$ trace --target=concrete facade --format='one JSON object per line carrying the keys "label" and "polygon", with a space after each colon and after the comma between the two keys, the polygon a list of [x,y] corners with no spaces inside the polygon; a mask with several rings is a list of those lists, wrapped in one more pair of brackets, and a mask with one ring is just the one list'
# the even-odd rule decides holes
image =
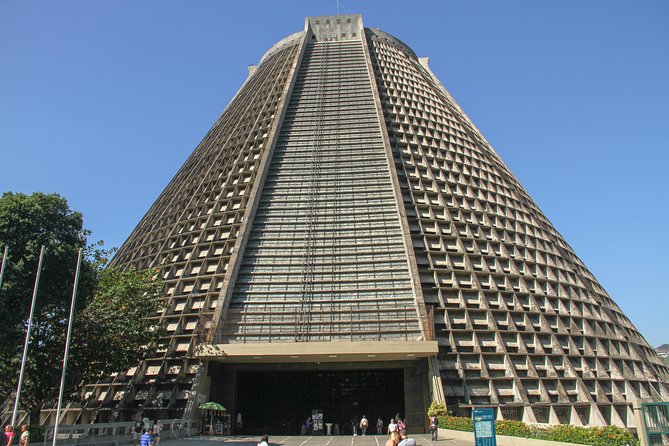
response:
{"label": "concrete facade", "polygon": [[155,317],[165,322],[169,335],[167,346],[138,366],[86,388],[86,410],[69,412],[73,422],[130,419],[141,411],[154,417],[196,417],[198,401],[218,398],[236,402],[234,372],[243,366],[263,370],[311,363],[305,370],[393,366],[418,372],[404,374],[404,410],[415,427],[422,427],[430,400],[447,402],[449,409],[465,416],[473,405],[495,405],[499,419],[519,419],[533,423],[634,426],[631,404],[640,398],[667,399],[667,368],[539,209],[492,148],[421,59],[401,41],[380,30],[365,28],[359,15],[307,17],[304,31],[285,38],[266,53],[226,110],[146,214],[113,260],[114,266],[160,267],[169,308]]}

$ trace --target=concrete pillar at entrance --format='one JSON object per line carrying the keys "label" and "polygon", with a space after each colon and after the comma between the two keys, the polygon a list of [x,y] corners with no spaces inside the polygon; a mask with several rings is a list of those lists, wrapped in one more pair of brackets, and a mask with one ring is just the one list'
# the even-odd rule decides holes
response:
{"label": "concrete pillar at entrance", "polygon": [[642,411],[641,404],[643,401],[636,398],[633,402],[633,409],[635,422],[637,430],[637,434],[642,446],[647,446],[649,445],[647,433],[645,427],[645,423],[643,417],[644,416]]}
{"label": "concrete pillar at entrance", "polygon": [[428,381],[428,364],[423,360],[414,361],[414,367],[404,368],[404,389],[405,411],[404,416],[409,433],[425,433],[426,422],[427,418],[426,412],[427,412],[426,400],[424,395],[425,385]]}

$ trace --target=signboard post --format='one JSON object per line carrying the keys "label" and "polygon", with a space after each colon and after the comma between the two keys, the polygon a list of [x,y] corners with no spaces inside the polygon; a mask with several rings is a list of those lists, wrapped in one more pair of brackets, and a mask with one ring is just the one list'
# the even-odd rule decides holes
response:
{"label": "signboard post", "polygon": [[324,426],[323,425],[323,409],[312,409],[312,418],[313,434],[316,435],[316,434],[320,435],[324,433],[323,430]]}
{"label": "signboard post", "polygon": [[494,408],[474,408],[472,413],[473,419],[475,443],[475,446],[496,446],[495,417]]}

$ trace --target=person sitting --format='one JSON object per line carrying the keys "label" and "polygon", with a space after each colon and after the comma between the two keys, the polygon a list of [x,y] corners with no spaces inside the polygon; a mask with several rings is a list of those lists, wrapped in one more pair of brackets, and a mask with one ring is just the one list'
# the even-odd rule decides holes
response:
{"label": "person sitting", "polygon": [[416,446],[416,441],[413,439],[408,437],[406,430],[407,429],[399,429],[399,434],[402,440],[399,442],[398,446]]}

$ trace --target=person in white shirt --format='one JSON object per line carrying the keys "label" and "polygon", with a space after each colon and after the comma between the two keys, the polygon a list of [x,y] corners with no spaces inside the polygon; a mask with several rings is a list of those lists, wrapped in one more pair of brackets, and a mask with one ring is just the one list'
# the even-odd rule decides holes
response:
{"label": "person in white shirt", "polygon": [[366,435],[366,431],[369,423],[365,415],[364,414],[361,420],[359,425],[363,436]]}
{"label": "person in white shirt", "polygon": [[161,420],[156,420],[154,424],[153,425],[153,432],[152,436],[153,438],[153,444],[157,446],[159,444],[160,440],[160,436],[162,425],[160,421]]}
{"label": "person in white shirt", "polygon": [[397,431],[398,427],[394,419],[391,419],[389,424],[388,427],[388,435],[391,435],[392,433]]}
{"label": "person in white shirt", "polygon": [[22,424],[21,427],[21,433],[19,442],[19,446],[29,446],[29,436],[28,425],[26,424]]}
{"label": "person in white shirt", "polygon": [[269,438],[267,434],[266,434],[261,437],[260,442],[256,445],[259,446],[269,446]]}

